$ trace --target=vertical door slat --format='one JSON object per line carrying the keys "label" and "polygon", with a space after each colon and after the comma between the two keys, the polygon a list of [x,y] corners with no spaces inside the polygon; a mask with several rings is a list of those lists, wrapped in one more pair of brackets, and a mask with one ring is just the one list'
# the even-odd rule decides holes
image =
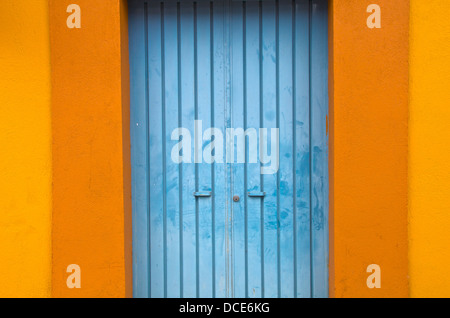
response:
{"label": "vertical door slat", "polygon": [[[277,128],[277,71],[276,26],[276,1],[263,1],[262,6],[262,75],[261,73],[263,85],[262,89],[263,101],[263,128],[267,129],[266,139],[258,141],[261,147],[267,146],[263,153],[270,151],[271,138],[270,140],[271,128]],[[277,235],[279,226],[277,212],[278,195],[277,174],[264,174],[264,190],[266,193],[264,200],[264,296],[272,298],[279,296],[278,291],[278,239]]]}
{"label": "vertical door slat", "polygon": [[176,3],[166,3],[164,6],[163,33],[164,55],[164,72],[164,114],[165,124],[162,131],[163,137],[163,145],[162,143],[164,166],[164,178],[165,190],[163,195],[165,212],[164,219],[164,247],[165,257],[164,268],[166,297],[180,297],[180,238],[179,223],[180,217],[179,164],[173,161],[171,157],[172,147],[169,146],[172,144],[171,137],[172,131],[179,127],[178,116],[179,104],[178,53],[178,16]]}
{"label": "vertical door slat", "polygon": [[293,144],[294,140],[293,131],[293,79],[292,74],[293,62],[292,51],[293,45],[292,36],[293,32],[292,19],[292,1],[286,0],[280,0],[278,4],[279,8],[278,31],[278,53],[279,59],[278,66],[278,95],[279,113],[278,120],[280,144],[278,177],[279,195],[279,270],[280,297],[294,297],[294,286],[296,282],[293,278],[295,272],[294,263],[294,186],[293,177],[295,174],[293,167]]}
{"label": "vertical door slat", "polygon": [[135,297],[150,297],[148,286],[148,282],[150,282],[149,267],[150,262],[149,231],[149,172],[148,157],[149,159],[148,126],[148,95],[147,78],[148,74],[147,57],[147,6],[133,2],[129,9],[129,14],[134,17],[130,21],[130,28],[133,32],[133,36],[130,37],[130,56],[133,57],[130,61],[130,88],[131,108],[130,113],[131,129],[130,133],[131,141],[131,160],[133,164],[132,177],[133,234],[133,293]]}
{"label": "vertical door slat", "polygon": [[[201,138],[204,131],[211,126],[211,80],[210,37],[210,7],[208,2],[198,2],[197,7],[197,17],[196,21],[197,29],[197,69],[197,120],[201,120],[203,129],[199,132]],[[212,297],[212,237],[211,233],[212,215],[212,197],[197,199],[198,203],[198,236],[199,266],[199,297]],[[212,180],[210,163],[205,162],[202,154],[210,142],[206,141],[202,138],[199,145],[201,163],[197,164],[199,181],[198,191],[212,191],[211,179]]]}
{"label": "vertical door slat", "polygon": [[162,134],[163,118],[162,108],[163,100],[162,90],[163,78],[161,35],[161,9],[158,3],[149,3],[148,8],[148,67],[149,111],[149,129],[150,161],[150,174],[149,178],[150,186],[150,241],[151,261],[150,265],[151,275],[151,288],[150,292],[153,297],[164,297],[164,251],[163,246],[164,237],[163,224],[164,208],[162,199],[164,194],[163,183],[163,171],[162,148],[163,138]]}
{"label": "vertical door slat", "polygon": [[[259,33],[260,29],[259,2],[246,2],[245,5],[246,10],[244,31],[245,39],[245,95],[246,119],[245,128],[255,128],[259,139],[260,117],[260,43]],[[247,272],[248,277],[247,292],[246,296],[251,297],[258,298],[262,296],[262,276],[261,272],[262,256],[263,252],[261,242],[262,229],[261,226],[261,211],[263,199],[259,198],[251,198],[245,193],[247,204],[246,216],[247,220]],[[260,167],[257,144],[252,147],[249,145],[246,158],[247,174],[247,186],[245,191],[263,192],[261,181]],[[251,155],[257,157],[250,162]]]}
{"label": "vertical door slat", "polygon": [[245,150],[238,148],[245,144],[245,137],[243,129],[244,125],[244,85],[243,80],[244,76],[243,67],[243,7],[242,2],[231,2],[231,28],[230,32],[231,44],[231,64],[230,68],[231,74],[231,127],[233,131],[230,130],[230,148],[233,154],[231,158],[232,162],[238,164],[232,164],[232,173],[231,177],[232,191],[232,196],[239,196],[240,201],[231,203],[232,234],[231,238],[232,242],[232,276],[233,284],[232,296],[241,298],[245,296],[246,283],[245,270],[245,207],[246,199],[244,185],[245,163]]}
{"label": "vertical door slat", "polygon": [[296,245],[297,281],[297,292],[296,297],[311,297],[311,254],[310,247],[311,243],[310,238],[310,197],[310,82],[309,78],[310,52],[309,46],[310,38],[309,26],[310,22],[309,11],[309,0],[296,2],[294,16],[295,21],[294,58],[293,69],[295,73],[294,99],[295,105],[295,161],[296,217]]}
{"label": "vertical door slat", "polygon": [[[224,151],[224,144],[220,145],[215,145],[222,148],[222,156],[216,158],[214,165],[214,191],[213,195],[214,205],[214,246],[214,296],[221,298],[227,296],[226,254],[227,256],[225,237],[225,220],[228,208],[227,199],[228,194],[226,188],[228,178],[224,161],[225,156]],[[226,107],[225,102],[225,62],[226,54],[224,46],[224,1],[213,1],[212,50],[213,70],[213,88],[214,126],[222,132],[222,136],[215,136],[218,140],[223,139],[225,130],[225,122],[226,116],[225,111]],[[216,148],[216,155],[218,150]]]}
{"label": "vertical door slat", "polygon": [[[194,147],[193,139],[191,145],[189,162],[182,162],[183,178],[182,182],[183,198],[182,196],[183,206],[182,216],[183,222],[183,249],[182,253],[183,267],[183,297],[196,297],[197,293],[196,286],[197,277],[196,264],[196,259],[195,204],[193,197],[195,190],[195,167],[193,163]],[[195,118],[194,108],[193,106],[195,102],[194,89],[194,15],[192,2],[180,2],[180,27],[181,63],[180,67],[182,114],[182,127],[189,129],[191,132]],[[183,149],[185,155],[188,150]]]}
{"label": "vertical door slat", "polygon": [[328,175],[328,139],[326,127],[326,122],[328,118],[328,101],[327,97],[328,85],[328,52],[327,47],[328,41],[327,22],[328,18],[327,13],[327,5],[326,1],[318,0],[312,0],[311,15],[311,70],[310,74],[311,88],[311,160],[312,164],[311,169],[312,209],[311,213],[312,223],[311,230],[313,234],[312,249],[312,278],[313,282],[312,289],[313,297],[327,297],[328,293]]}

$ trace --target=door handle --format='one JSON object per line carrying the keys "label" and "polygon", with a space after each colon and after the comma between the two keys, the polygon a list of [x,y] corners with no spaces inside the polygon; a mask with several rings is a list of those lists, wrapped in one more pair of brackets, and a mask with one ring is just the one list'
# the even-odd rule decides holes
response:
{"label": "door handle", "polygon": [[251,197],[265,197],[266,193],[264,192],[252,191],[254,192],[248,192],[248,196]]}
{"label": "door handle", "polygon": [[193,195],[196,197],[211,197],[212,193],[211,191],[198,191],[193,193]]}

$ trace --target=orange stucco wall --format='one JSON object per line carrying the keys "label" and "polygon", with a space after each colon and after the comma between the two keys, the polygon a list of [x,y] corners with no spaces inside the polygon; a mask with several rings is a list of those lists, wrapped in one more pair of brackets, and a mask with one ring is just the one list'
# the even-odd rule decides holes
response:
{"label": "orange stucco wall", "polygon": [[448,16],[450,9],[450,0],[411,0],[410,53],[410,117],[409,188],[409,252],[411,297],[450,297],[450,278],[447,265],[450,261],[450,238],[449,234],[450,222],[450,169],[449,132],[450,110],[449,104],[450,98],[449,84],[450,80],[450,23]]}
{"label": "orange stucco wall", "polygon": [[[408,27],[409,0],[376,0],[382,11],[382,29],[368,29],[366,7],[374,1],[358,0],[331,0],[330,5],[330,260],[330,297],[396,297],[408,295],[407,220]],[[93,1],[78,0],[82,13],[82,29],[67,29],[66,24],[68,0],[50,0],[50,21],[53,94],[52,98],[53,148],[53,297],[99,296],[118,297],[131,296],[131,216],[129,164],[128,81],[126,9],[122,0]],[[68,289],[66,285],[66,269],[69,264],[79,264],[82,272],[82,289]],[[368,289],[366,267],[371,264],[381,265],[382,289]]]}
{"label": "orange stucco wall", "polygon": [[[81,8],[81,29],[70,29],[65,25],[69,14],[65,12],[72,0],[50,0],[50,29],[52,77],[53,181],[53,251],[52,286],[54,297],[122,297],[131,295],[131,230],[130,226],[131,206],[129,184],[128,97],[128,89],[127,60],[126,16],[124,4],[119,0],[106,0],[102,1],[80,0],[76,2]],[[81,289],[69,289],[66,285],[66,267],[72,263],[81,267]]]}
{"label": "orange stucco wall", "polygon": [[0,253],[0,297],[48,297],[51,293],[51,171],[51,159],[50,50],[48,28],[48,5],[46,0],[17,0],[9,1],[1,0],[0,5]]}
{"label": "orange stucco wall", "polygon": [[[332,0],[330,4],[332,13],[331,65],[330,74],[331,127],[330,184],[330,295],[336,297],[408,297],[407,212],[408,94],[408,44],[409,14],[409,0]],[[370,3],[377,3],[381,8],[382,29],[369,29],[365,23],[369,14],[365,12]],[[381,268],[381,289],[369,289],[366,284],[367,276],[366,269],[369,264],[378,264]]]}

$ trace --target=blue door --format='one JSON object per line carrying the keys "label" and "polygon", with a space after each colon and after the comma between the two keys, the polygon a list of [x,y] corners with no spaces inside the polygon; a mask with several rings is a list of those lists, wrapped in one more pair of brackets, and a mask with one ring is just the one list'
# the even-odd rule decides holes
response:
{"label": "blue door", "polygon": [[131,129],[133,232],[133,288],[135,297],[328,297],[328,97],[327,0],[229,1],[159,1],[129,0],[131,91]]}

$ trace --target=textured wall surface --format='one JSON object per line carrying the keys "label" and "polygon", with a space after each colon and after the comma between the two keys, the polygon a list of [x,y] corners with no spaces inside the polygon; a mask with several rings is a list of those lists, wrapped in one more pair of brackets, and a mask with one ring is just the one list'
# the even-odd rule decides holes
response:
{"label": "textured wall surface", "polygon": [[0,161],[0,297],[50,297],[51,263],[51,126],[50,103],[50,62],[48,26],[48,0],[16,0],[14,1],[0,1]]}
{"label": "textured wall surface", "polygon": [[[124,26],[123,34],[126,39],[126,20],[121,20],[121,0],[104,0],[100,1],[82,0],[75,1],[81,7],[81,29],[69,29],[66,25],[66,7],[73,2],[68,0],[50,0],[50,23],[52,70],[53,181],[53,267],[52,284],[54,297],[122,297],[131,295],[131,287],[126,284],[130,282],[131,238],[126,238],[130,233],[131,208],[129,186],[129,137],[128,96],[126,90],[128,78],[122,79],[122,72],[126,74],[126,66],[122,62],[122,46],[127,47],[128,43],[121,38],[121,22]],[[69,264],[78,264],[81,269],[81,289],[68,289],[66,285],[67,274],[66,269]]]}
{"label": "textured wall surface", "polygon": [[450,0],[411,0],[410,92],[410,143],[409,166],[409,197],[410,273],[411,297],[450,297],[450,276],[447,271],[450,260],[450,146],[450,29],[448,15],[450,11]]}
{"label": "textured wall surface", "polygon": [[[330,45],[333,52],[331,76],[335,83],[330,95],[335,106],[331,108],[332,125],[331,174],[334,178],[330,181],[331,193],[330,230],[330,275],[331,297],[402,297],[408,295],[407,260],[407,159],[408,127],[408,58],[409,0],[332,0],[334,42]],[[369,14],[365,12],[370,3],[377,3],[381,8],[381,29],[369,29],[365,23]],[[381,289],[368,289],[366,267],[371,264],[381,265]]]}
{"label": "textured wall surface", "polygon": [[[128,117],[128,87],[126,55],[126,11],[120,0],[76,0],[82,10],[82,29],[68,29],[66,25],[68,0],[0,1],[0,145],[0,252],[0,297],[44,297],[52,295],[56,297],[122,297],[131,295],[131,276]],[[331,178],[330,245],[330,295],[338,297],[408,296],[407,253],[408,30],[409,0],[332,0],[331,5],[334,40],[330,42],[331,59],[331,123]],[[450,259],[448,236],[450,199],[447,194],[450,178],[448,143],[450,51],[450,29],[446,16],[450,9],[448,0],[412,0],[411,21],[410,171],[409,260],[412,296],[450,296],[450,282],[446,273],[446,261]],[[366,7],[375,1],[382,8],[382,29],[368,29]],[[366,286],[368,264],[380,264],[382,272],[382,289],[372,290]],[[66,285],[68,264],[81,265],[82,289],[68,289]],[[48,5],[50,5],[52,78],[53,92],[50,98],[50,70]],[[54,187],[51,191],[52,159]],[[53,238],[51,235],[53,195]]]}

